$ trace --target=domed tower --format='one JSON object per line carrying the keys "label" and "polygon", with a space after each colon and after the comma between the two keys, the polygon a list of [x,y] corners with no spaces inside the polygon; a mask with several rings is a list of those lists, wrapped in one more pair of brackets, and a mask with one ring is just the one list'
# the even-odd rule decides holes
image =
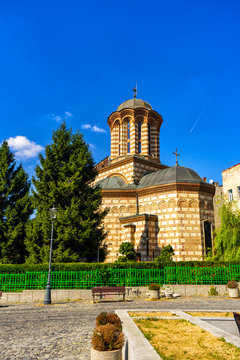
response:
{"label": "domed tower", "polygon": [[[107,234],[105,241],[108,246],[109,253],[106,261],[115,261],[119,255],[119,249],[122,242],[127,241],[132,243],[141,260],[154,260],[159,254],[162,248],[170,244],[173,248],[175,253],[174,261],[192,260],[202,260],[213,245],[214,215],[213,206],[214,186],[205,182],[194,170],[178,165],[177,158],[175,166],[169,167],[160,163],[159,137],[160,129],[163,119],[157,112],[153,110],[150,104],[135,97],[126,101],[119,106],[117,110],[109,116],[108,121],[111,132],[111,158],[106,158],[97,164],[98,175],[95,181],[102,190],[102,207],[110,210],[104,220],[104,224]],[[178,157],[177,150],[174,154]]]}
{"label": "domed tower", "polygon": [[160,162],[159,137],[160,129],[163,119],[157,112],[153,110],[150,104],[144,100],[138,99],[134,95],[134,98],[126,101],[121,104],[116,111],[111,114],[108,119],[108,124],[110,128],[111,136],[111,163],[121,160],[123,158],[136,155],[146,159],[150,159],[155,161]]}

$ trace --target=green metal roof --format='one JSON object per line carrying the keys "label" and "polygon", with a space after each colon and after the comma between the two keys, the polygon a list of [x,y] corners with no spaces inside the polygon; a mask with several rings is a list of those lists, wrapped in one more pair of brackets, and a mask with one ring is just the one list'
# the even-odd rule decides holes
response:
{"label": "green metal roof", "polygon": [[118,109],[116,110],[119,111],[125,109],[129,109],[144,108],[148,110],[152,110],[152,109],[151,105],[147,102],[143,100],[135,98],[134,99],[130,99],[126,101],[119,105]]}
{"label": "green metal roof", "polygon": [[205,181],[192,169],[180,166],[174,166],[156,171],[143,175],[138,184],[136,186],[134,183],[130,184],[126,184],[124,180],[121,177],[117,176],[106,178],[98,182],[98,184],[102,189],[107,190],[118,190],[122,189],[126,190],[135,189],[146,188],[157,185],[161,185],[175,183],[205,183]]}

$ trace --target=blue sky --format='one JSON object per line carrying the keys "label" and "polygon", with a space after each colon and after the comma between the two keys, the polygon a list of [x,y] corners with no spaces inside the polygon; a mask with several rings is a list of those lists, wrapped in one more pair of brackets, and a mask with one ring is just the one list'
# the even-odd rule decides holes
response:
{"label": "blue sky", "polygon": [[37,162],[37,155],[51,141],[52,131],[56,129],[65,115],[68,126],[83,133],[85,140],[89,144],[96,162],[110,154],[110,134],[106,118],[124,101],[133,97],[132,89],[138,80],[138,97],[147,101],[164,117],[160,135],[160,155],[162,163],[171,166],[176,162],[172,152],[177,148],[181,155],[179,161],[180,165],[193,168],[201,176],[221,182],[221,171],[239,162],[240,98],[240,2],[236,0],[195,0],[104,1],[50,0],[46,1],[2,0],[0,4],[0,90],[1,122],[0,141],[7,139],[18,160],[22,162],[25,169],[32,175]]}

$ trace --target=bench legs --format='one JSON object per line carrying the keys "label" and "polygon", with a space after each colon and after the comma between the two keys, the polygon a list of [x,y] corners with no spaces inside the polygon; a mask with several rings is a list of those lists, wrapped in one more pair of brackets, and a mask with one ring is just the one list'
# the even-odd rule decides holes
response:
{"label": "bench legs", "polygon": [[[95,303],[95,294],[91,294],[93,295],[93,303]],[[126,302],[125,298],[125,294],[123,294],[123,302]],[[101,300],[103,296],[102,294],[99,295],[100,297]],[[118,293],[118,295],[119,295],[119,294]]]}

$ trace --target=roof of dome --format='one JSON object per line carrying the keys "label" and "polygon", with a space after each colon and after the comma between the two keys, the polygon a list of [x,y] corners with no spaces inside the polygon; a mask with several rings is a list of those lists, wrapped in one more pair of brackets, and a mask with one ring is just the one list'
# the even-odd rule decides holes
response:
{"label": "roof of dome", "polygon": [[205,183],[205,181],[193,170],[189,168],[180,166],[175,166],[164,169],[158,170],[159,171],[154,171],[143,176],[140,180],[139,185],[131,184],[127,184],[120,176],[115,176],[101,180],[97,184],[104,190],[124,189],[126,190],[142,188],[146,188],[152,186],[168,184],[173,183]]}
{"label": "roof of dome", "polygon": [[152,110],[152,109],[151,105],[147,102],[143,100],[135,98],[134,98],[126,101],[119,105],[119,108],[118,106],[117,111],[119,111],[125,109],[129,109],[144,108],[148,110]]}
{"label": "roof of dome", "polygon": [[151,186],[158,185],[173,183],[205,183],[203,179],[193,170],[189,168],[180,166],[175,166],[147,174],[142,177],[138,185],[139,188],[143,188]]}
{"label": "roof of dome", "polygon": [[100,180],[97,184],[97,185],[101,186],[99,187],[105,190],[106,189],[120,189],[126,186],[127,185],[125,181],[121,177],[117,176],[113,176],[113,177],[102,179],[104,180]]}

